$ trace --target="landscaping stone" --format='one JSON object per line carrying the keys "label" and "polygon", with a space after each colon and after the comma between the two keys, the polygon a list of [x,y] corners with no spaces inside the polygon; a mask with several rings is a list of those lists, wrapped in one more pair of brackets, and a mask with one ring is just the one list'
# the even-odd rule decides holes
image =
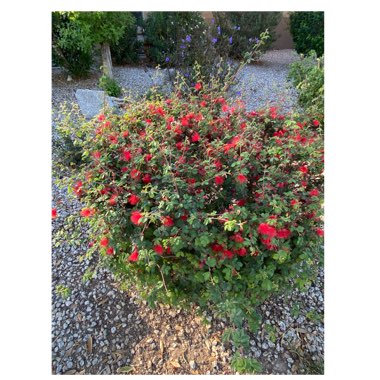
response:
{"label": "landscaping stone", "polygon": [[113,100],[107,95],[106,95],[104,91],[83,89],[78,89],[75,93],[76,99],[81,111],[86,118],[90,119],[102,112],[103,107],[111,107],[111,108],[115,107]]}

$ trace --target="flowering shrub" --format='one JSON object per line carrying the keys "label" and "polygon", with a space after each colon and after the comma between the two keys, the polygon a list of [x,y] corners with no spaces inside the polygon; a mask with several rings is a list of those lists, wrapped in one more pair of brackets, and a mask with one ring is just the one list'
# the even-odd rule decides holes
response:
{"label": "flowering shrub", "polygon": [[[83,146],[84,165],[70,180],[70,191],[84,204],[79,216],[91,226],[91,240],[87,255],[99,250],[101,260],[128,284],[136,285],[152,305],[157,300],[174,303],[192,301],[202,306],[213,304],[219,314],[228,316],[236,327],[241,327],[245,318],[254,329],[258,317],[253,308],[274,292],[295,286],[302,287],[310,283],[313,273],[322,259],[321,248],[322,241],[323,143],[315,121],[279,114],[275,107],[260,112],[246,112],[241,101],[231,104],[217,86],[207,86],[200,78],[185,98],[178,88],[171,98],[157,98],[128,104],[123,115],[105,113],[75,128],[79,143]],[[238,331],[235,335],[242,343],[247,341]]]}

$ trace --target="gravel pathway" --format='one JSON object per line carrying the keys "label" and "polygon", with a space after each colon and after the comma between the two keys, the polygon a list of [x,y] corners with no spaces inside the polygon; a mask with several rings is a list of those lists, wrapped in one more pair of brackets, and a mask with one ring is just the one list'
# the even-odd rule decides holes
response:
{"label": "gravel pathway", "polygon": [[[71,214],[78,214],[82,207],[77,200],[68,199],[66,192],[56,186],[53,179],[53,207],[57,208],[58,216],[52,223],[53,246],[52,251],[52,374],[59,374],[234,374],[229,364],[235,348],[221,342],[221,334],[228,323],[210,314],[200,315],[198,309],[178,310],[172,307],[162,305],[151,311],[132,289],[122,291],[110,272],[103,268],[97,271],[94,280],[83,282],[82,278],[86,271],[95,267],[96,257],[80,262],[78,258],[85,250],[88,243],[85,227],[82,229],[82,246],[71,246],[56,235],[63,227],[63,219]],[[263,317],[262,325],[257,333],[251,335],[249,355],[262,363],[264,374],[323,374],[324,337],[324,325],[323,321],[324,305],[323,293],[324,275],[322,269],[317,280],[304,294],[294,290],[291,294],[269,299],[261,306]],[[247,67],[242,74],[245,79],[254,74],[253,87],[245,86],[248,90],[246,96],[256,94],[247,100],[248,109],[264,106],[268,101],[280,101],[288,90],[291,94],[282,105],[284,110],[290,110],[295,104],[294,90],[288,89],[286,82],[287,64],[297,57],[292,50],[268,52],[263,58],[261,64]],[[95,74],[89,80],[77,82],[67,82],[62,74],[54,73],[53,78],[53,109],[62,101],[73,101],[76,88],[97,89],[97,78]],[[143,68],[115,68],[115,76],[123,85],[134,89],[137,93],[147,91],[153,82]],[[59,285],[71,292],[66,296],[56,290]]]}

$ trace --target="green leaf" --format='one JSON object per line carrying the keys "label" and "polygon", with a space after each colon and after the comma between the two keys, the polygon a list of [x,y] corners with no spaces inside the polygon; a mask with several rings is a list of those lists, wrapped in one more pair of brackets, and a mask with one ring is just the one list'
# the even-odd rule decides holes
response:
{"label": "green leaf", "polygon": [[215,267],[216,263],[216,259],[214,258],[209,257],[208,259],[207,257],[206,264],[210,267]]}
{"label": "green leaf", "polygon": [[265,279],[262,283],[262,288],[265,290],[270,291],[272,288],[272,283],[269,279]]}

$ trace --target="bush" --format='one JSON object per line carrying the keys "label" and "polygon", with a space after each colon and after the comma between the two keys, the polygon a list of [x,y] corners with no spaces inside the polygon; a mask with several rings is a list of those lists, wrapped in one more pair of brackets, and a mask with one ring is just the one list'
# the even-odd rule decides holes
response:
{"label": "bush", "polygon": [[75,77],[84,77],[88,76],[93,60],[93,51],[91,38],[89,36],[89,30],[85,25],[81,25],[69,18],[68,13],[56,12],[52,12],[52,54],[54,63],[55,63],[65,68]]}
{"label": "bush", "polygon": [[99,87],[105,91],[109,96],[118,97],[122,94],[122,89],[115,79],[109,77],[105,75],[103,75],[99,80]]}
{"label": "bush", "polygon": [[297,89],[298,93],[298,101],[308,114],[319,118],[323,121],[324,109],[324,62],[323,57],[318,58],[315,52],[311,51],[308,56],[298,61],[291,64],[289,72],[289,77]]}
{"label": "bush", "polygon": [[[216,24],[208,25],[198,12],[153,12],[148,17],[146,24],[147,52],[150,59],[164,67],[173,68],[186,78],[187,86],[193,86],[196,80],[196,62],[201,73],[204,82],[209,82],[210,78],[218,76],[222,84],[230,73],[236,71],[240,65],[228,60],[232,44],[229,35],[225,33],[223,28]],[[260,41],[254,41],[249,50],[243,56],[246,63],[254,61],[258,57],[263,46],[269,37],[268,32],[264,31],[260,36]]]}
{"label": "bush", "polygon": [[113,62],[120,65],[134,63],[138,62],[139,57],[138,54],[139,50],[142,46],[142,43],[137,40],[137,24],[135,16],[132,17],[126,25],[125,30],[123,36],[119,39],[117,43],[111,44],[111,51]]}
{"label": "bush", "polygon": [[95,119],[72,128],[70,133],[76,133],[88,161],[70,181],[70,191],[83,202],[82,219],[89,222],[91,241],[88,256],[99,250],[102,262],[109,266],[117,276],[131,286],[136,286],[152,306],[158,301],[179,304],[194,302],[203,307],[212,305],[220,316],[228,317],[237,329],[229,334],[244,348],[248,339],[241,328],[246,319],[253,330],[259,321],[254,308],[272,293],[296,286],[302,287],[310,283],[317,266],[322,260],[321,248],[323,231],[321,226],[323,179],[323,142],[314,121],[281,115],[273,107],[266,111],[246,113],[241,102],[229,103],[217,83],[212,81],[209,86],[199,79],[186,98],[182,96],[181,83],[172,97],[128,103],[124,115],[102,114]]}
{"label": "bush", "polygon": [[294,12],[290,14],[290,29],[293,39],[296,51],[300,54],[307,54],[313,49],[320,58],[324,53],[324,12]]}
{"label": "bush", "polygon": [[268,38],[259,51],[264,52],[268,49],[275,38],[275,28],[279,23],[281,12],[213,12],[215,19],[215,25],[221,25],[221,34],[226,35],[230,39],[231,37],[232,45],[229,54],[230,57],[239,59],[243,58],[245,52],[250,51],[252,47],[260,38],[261,33],[268,29]]}

